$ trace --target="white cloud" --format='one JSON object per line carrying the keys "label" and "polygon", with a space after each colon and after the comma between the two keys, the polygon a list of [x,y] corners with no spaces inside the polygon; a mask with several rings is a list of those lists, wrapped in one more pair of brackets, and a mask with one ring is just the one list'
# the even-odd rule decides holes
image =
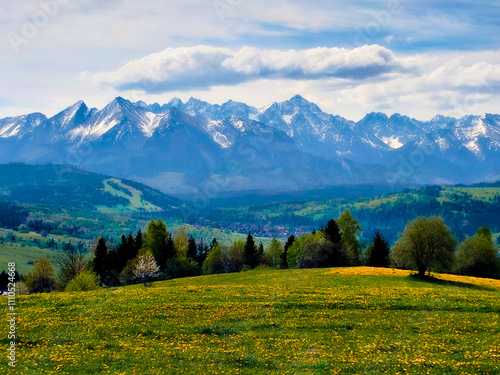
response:
{"label": "white cloud", "polygon": [[114,87],[120,90],[138,89],[147,92],[165,92],[177,90],[205,89],[219,85],[234,85],[244,82],[263,78],[316,79],[327,77],[336,77],[348,79],[360,79],[377,76],[410,68],[411,62],[406,59],[399,61],[391,51],[378,45],[365,46],[353,49],[335,48],[318,48],[303,50],[268,50],[251,47],[244,47],[237,51],[226,48],[202,45],[194,47],[168,48],[161,52],[152,54],[141,59],[129,62],[115,71],[94,73],[84,72],[81,80]]}

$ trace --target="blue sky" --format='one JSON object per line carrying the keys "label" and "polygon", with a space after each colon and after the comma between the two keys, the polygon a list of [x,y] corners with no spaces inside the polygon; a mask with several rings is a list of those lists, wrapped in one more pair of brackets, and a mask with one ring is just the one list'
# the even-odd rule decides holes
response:
{"label": "blue sky", "polygon": [[375,0],[367,1],[342,1],[186,0],[153,1],[113,0],[1,0],[0,5],[0,86],[0,118],[38,111],[51,115],[81,99],[91,106],[101,108],[117,96],[149,102],[167,102],[175,96],[187,101],[191,96],[214,103],[221,103],[231,99],[262,107],[272,102],[285,100],[297,94],[317,103],[323,110],[355,120],[372,111],[406,114],[419,119],[429,119],[438,113],[458,117],[468,114],[499,113],[500,79],[500,3],[488,1]]}

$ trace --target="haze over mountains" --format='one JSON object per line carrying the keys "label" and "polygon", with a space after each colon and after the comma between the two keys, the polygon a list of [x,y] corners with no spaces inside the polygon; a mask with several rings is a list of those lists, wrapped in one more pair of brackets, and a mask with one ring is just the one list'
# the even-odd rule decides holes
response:
{"label": "haze over mountains", "polygon": [[297,190],[338,185],[373,184],[400,184],[405,185],[479,182],[500,179],[500,115],[466,116],[460,119],[438,116],[424,123],[398,114],[369,113],[358,123],[323,112],[318,106],[297,95],[289,100],[259,109],[241,103],[230,101],[220,105],[213,105],[193,98],[185,103],[176,98],[165,104],[134,103],[118,97],[101,110],[89,108],[81,100],[51,118],[39,113],[0,119],[0,163],[14,162],[71,164],[92,171],[138,180],[171,194],[196,194],[208,199],[223,191],[264,190]]}

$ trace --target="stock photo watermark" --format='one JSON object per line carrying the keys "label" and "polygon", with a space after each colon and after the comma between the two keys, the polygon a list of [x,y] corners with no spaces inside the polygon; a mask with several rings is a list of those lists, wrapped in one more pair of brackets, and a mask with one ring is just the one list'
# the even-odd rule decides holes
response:
{"label": "stock photo watermark", "polygon": [[371,44],[371,40],[377,37],[382,33],[382,29],[388,27],[393,22],[394,16],[398,15],[402,12],[403,8],[400,0],[387,0],[385,9],[380,11],[372,11],[370,14],[370,20],[362,28],[358,28],[354,40],[354,45],[358,47]]}
{"label": "stock photo watermark", "polygon": [[60,13],[62,6],[67,5],[71,0],[41,0],[38,4],[39,9],[30,16],[25,18],[18,31],[14,32],[12,31],[7,34],[7,38],[14,52],[19,53],[22,46],[27,45],[32,40],[38,36],[42,29],[48,26],[51,20],[55,18]]}
{"label": "stock photo watermark", "polygon": [[16,270],[16,266],[15,262],[10,262],[6,265],[8,266],[7,302],[7,306],[8,310],[7,314],[8,334],[7,333],[8,345],[7,354],[8,364],[11,368],[16,366],[16,321],[17,317],[16,306],[16,285],[15,283],[16,279],[15,274]]}
{"label": "stock photo watermark", "polygon": [[214,0],[213,5],[214,9],[218,16],[221,22],[225,21],[226,18],[228,14],[234,11],[238,6],[242,4],[244,0]]}

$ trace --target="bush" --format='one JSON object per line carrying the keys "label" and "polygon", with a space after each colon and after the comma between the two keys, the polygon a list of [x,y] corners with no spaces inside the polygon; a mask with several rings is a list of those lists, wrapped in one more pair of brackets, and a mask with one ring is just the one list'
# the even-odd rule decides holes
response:
{"label": "bush", "polygon": [[82,271],[69,282],[65,289],[66,292],[89,291],[96,290],[99,288],[98,282],[98,278],[96,274],[90,271]]}

